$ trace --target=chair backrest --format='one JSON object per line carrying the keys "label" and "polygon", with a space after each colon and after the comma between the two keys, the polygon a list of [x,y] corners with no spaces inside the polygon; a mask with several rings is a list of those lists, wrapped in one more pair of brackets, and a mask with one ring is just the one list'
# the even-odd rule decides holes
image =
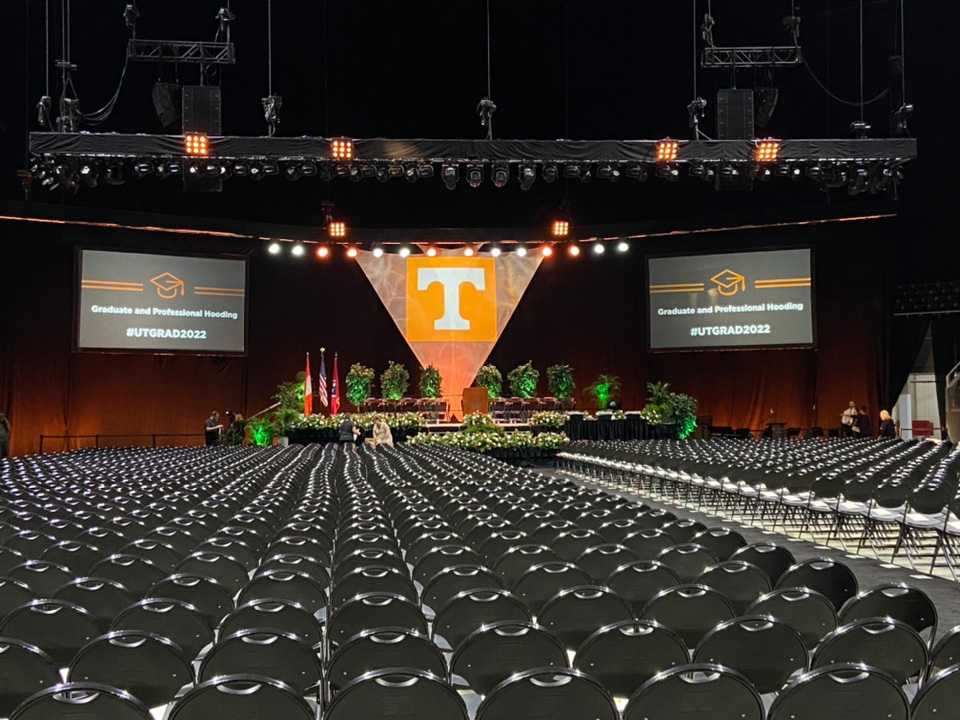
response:
{"label": "chair backrest", "polygon": [[573,666],[598,680],[602,686],[616,696],[629,696],[653,676],[676,666],[687,664],[689,659],[688,648],[678,634],[654,621],[640,620],[628,620],[604,626],[589,636],[578,648],[574,657]]}
{"label": "chair backrest", "polygon": [[362,675],[351,682],[335,695],[325,715],[325,720],[355,720],[359,718],[383,717],[385,707],[390,709],[390,717],[399,720],[467,720],[467,712],[462,699],[454,689],[440,678],[428,672],[412,668],[402,667],[375,670]]}
{"label": "chair backrest", "polygon": [[57,589],[53,597],[71,602],[87,609],[98,621],[102,629],[107,630],[115,617],[119,614],[134,601],[134,596],[121,584],[115,581],[100,578],[88,577],[82,577],[73,580]]}
{"label": "chair backrest", "polygon": [[631,696],[623,713],[623,720],[673,720],[678,717],[687,720],[764,720],[764,703],[751,684],[744,676],[734,670],[717,665],[679,665],[678,666],[658,674],[646,682]]}
{"label": "chair backrest", "polygon": [[132,593],[139,595],[146,593],[152,586],[162,580],[165,576],[165,572],[148,559],[133,555],[121,554],[114,554],[100,561],[93,566],[90,571],[92,576],[116,581],[120,583]]}
{"label": "chair backrest", "polygon": [[147,598],[129,606],[114,618],[111,629],[115,631],[127,631],[136,630],[155,633],[169,638],[181,647],[188,659],[193,659],[213,640],[214,634],[208,619],[194,606],[184,601],[167,598]]}
{"label": "chair backrest", "polygon": [[482,564],[482,557],[468,545],[456,543],[457,544],[445,544],[431,548],[428,552],[419,558],[413,570],[413,578],[422,584],[426,583],[438,572],[449,566],[472,563]]}
{"label": "chair backrest", "polygon": [[811,664],[812,668],[845,663],[861,663],[880,669],[902,685],[912,678],[921,676],[927,668],[928,654],[927,646],[914,629],[902,622],[888,618],[866,618],[839,627],[822,640],[814,652]]}
{"label": "chair backrest", "polygon": [[786,571],[777,582],[776,588],[795,588],[802,587],[815,590],[829,599],[838,611],[848,599],[855,596],[858,590],[857,578],[846,565],[826,558],[815,558],[795,564]]}
{"label": "chair backrest", "polygon": [[282,718],[286,720],[315,720],[316,713],[297,691],[280,681],[257,675],[241,675],[215,677],[194,687],[172,706],[168,720],[209,720],[213,718]]}
{"label": "chair backrest", "polygon": [[73,603],[55,599],[38,599],[14,609],[0,621],[0,636],[11,637],[35,645],[47,653],[60,667],[66,666],[80,648],[99,634],[99,626],[93,615],[85,609]]}
{"label": "chair backrest", "polygon": [[919,589],[901,585],[882,585],[860,593],[846,602],[839,612],[839,622],[843,624],[870,617],[891,617],[910,626],[920,634],[929,629],[931,633],[931,642],[935,639],[938,620],[936,607],[926,593]]}
{"label": "chair backrest", "polygon": [[547,601],[537,615],[538,622],[554,634],[568,649],[575,650],[600,626],[633,620],[633,610],[629,603],[608,587],[594,585],[581,585],[560,590],[554,597]]}
{"label": "chair backrest", "polygon": [[37,596],[26,583],[6,577],[0,577],[0,619],[16,607],[34,600]]}
{"label": "chair backrest", "polygon": [[796,670],[806,670],[808,658],[806,649],[799,633],[788,625],[766,616],[743,616],[719,625],[706,635],[697,647],[693,657],[695,663],[717,664],[735,669],[747,677],[760,694],[776,692]]}
{"label": "chair backrest", "polygon": [[223,554],[206,551],[193,552],[179,564],[174,572],[208,577],[235,592],[239,591],[249,580],[249,575],[244,565],[238,561]]}
{"label": "chair backrest", "polygon": [[149,707],[165,704],[173,699],[181,688],[193,684],[193,669],[183,650],[168,638],[156,634],[139,631],[117,631],[97,638],[82,648],[71,662],[67,678],[72,682],[93,682],[119,687],[129,692]]}
{"label": "chair backrest", "polygon": [[297,602],[285,599],[269,598],[248,601],[229,614],[220,624],[217,634],[223,638],[241,630],[256,628],[268,628],[294,634],[312,646],[318,645],[322,640],[321,626],[313,614]]}
{"label": "chair backrest", "polygon": [[711,587],[726,596],[738,614],[743,614],[748,607],[760,597],[771,590],[771,586],[767,574],[759,568],[747,562],[736,560],[729,560],[707,568],[697,579],[697,583]]}
{"label": "chair backrest", "polygon": [[529,718],[550,718],[554,720],[579,720],[583,718],[594,720],[619,720],[619,714],[612,697],[596,680],[577,670],[566,668],[539,668],[519,673],[506,680],[484,699],[477,712],[476,720],[517,720]]}
{"label": "chair backrest", "polygon": [[215,625],[234,607],[233,594],[229,589],[209,578],[195,575],[187,575],[178,573],[170,576],[157,583],[150,589],[149,596],[179,599],[189,603],[194,606]]}
{"label": "chair backrest", "polygon": [[937,720],[955,712],[960,705],[960,664],[953,664],[933,674],[922,686],[918,694],[914,697],[911,707],[911,720]]}
{"label": "chair backrest", "polygon": [[335,693],[368,671],[399,667],[413,668],[428,672],[445,681],[448,673],[443,653],[429,638],[414,631],[401,628],[377,628],[362,632],[340,645],[328,663],[326,679]]}
{"label": "chair backrest", "polygon": [[620,566],[641,559],[631,549],[624,545],[615,543],[604,543],[587,548],[577,559],[576,564],[585,571],[596,581],[603,581]]}
{"label": "chair backrest", "polygon": [[332,644],[340,644],[363,630],[379,627],[399,627],[415,630],[423,634],[428,634],[427,622],[418,606],[405,598],[396,594],[375,592],[362,594],[338,608],[331,614],[327,627],[327,636]]}
{"label": "chair backrest", "polygon": [[531,623],[497,622],[480,628],[470,635],[457,647],[450,662],[451,676],[460,676],[477,694],[486,695],[501,682],[514,673],[534,668],[563,668],[568,666],[568,659],[563,644],[552,634],[541,626]]}
{"label": "chair backrest", "polygon": [[828,599],[818,592],[805,588],[781,588],[767,593],[756,600],[745,612],[751,615],[768,615],[792,627],[800,633],[808,650],[812,650],[826,635],[835,630],[838,624],[836,609]]}
{"label": "chair backrest", "polygon": [[679,585],[662,591],[649,600],[642,612],[642,618],[656,621],[676,631],[684,640],[688,647],[695,648],[707,633],[722,622],[733,619],[735,612],[730,602],[723,595],[707,586],[695,585]]}
{"label": "chair backrest", "polygon": [[907,720],[910,716],[910,707],[904,692],[896,681],[881,670],[861,664],[841,664],[820,667],[796,676],[789,681],[774,701],[767,716],[768,720],[791,720],[795,718],[814,717],[820,720],[848,720],[852,718],[883,718],[887,720]]}
{"label": "chair backrest", "polygon": [[7,577],[24,583],[39,597],[52,597],[59,587],[73,579],[73,576],[68,568],[43,560],[28,560],[23,563],[9,570]]}
{"label": "chair backrest", "polygon": [[697,533],[693,538],[691,542],[701,545],[714,554],[719,560],[724,561],[728,559],[739,549],[747,544],[742,535],[734,530],[722,527],[712,527]]}
{"label": "chair backrest", "polygon": [[371,565],[357,568],[338,580],[332,589],[331,598],[332,605],[335,609],[362,592],[388,592],[400,595],[414,602],[419,596],[406,568],[402,571],[395,567],[376,565]]}
{"label": "chair backrest", "polygon": [[279,680],[295,689],[300,695],[305,695],[308,690],[317,686],[322,675],[319,660],[313,648],[296,635],[274,630],[253,628],[239,631],[218,641],[204,658],[199,671],[198,679],[203,682],[220,675],[243,674],[256,674]]}
{"label": "chair backrest", "polygon": [[755,565],[765,571],[769,578],[771,585],[775,585],[779,579],[796,561],[792,553],[785,547],[771,543],[757,543],[738,548],[730,558],[734,560],[741,560]]}
{"label": "chair backrest", "polygon": [[675,545],[675,540],[665,530],[658,528],[640,528],[628,533],[621,542],[635,553],[639,559],[652,561],[657,559],[661,552]]}
{"label": "chair backrest", "polygon": [[663,525],[661,529],[669,535],[674,540],[674,544],[680,544],[691,543],[696,536],[707,529],[705,525],[695,520],[683,518],[681,519],[676,519]]}
{"label": "chair backrest", "polygon": [[513,586],[513,592],[535,612],[539,612],[545,603],[563,589],[574,586],[591,584],[593,580],[590,575],[578,566],[572,563],[560,561],[550,561],[535,565],[525,572]]}
{"label": "chair backrest", "polygon": [[59,669],[48,655],[34,645],[17,639],[0,637],[0,704],[0,717],[8,717],[19,704],[37,692],[60,682]]}
{"label": "chair backrest", "polygon": [[463,640],[482,626],[498,622],[524,623],[532,621],[531,611],[518,595],[501,588],[487,588],[460,592],[437,613],[432,624],[434,641],[440,638],[446,641],[451,649],[456,649]]}
{"label": "chair backrest", "polygon": [[629,563],[616,569],[606,580],[605,584],[626,599],[632,606],[635,614],[639,617],[642,612],[643,608],[650,599],[663,590],[681,584],[675,572],[658,561],[652,560],[642,560]]}
{"label": "chair backrest", "polygon": [[937,672],[955,664],[960,664],[960,624],[942,636],[933,647],[930,653],[928,669],[928,676],[931,676]]}
{"label": "chair backrest", "polygon": [[60,684],[43,690],[22,703],[11,716],[11,720],[153,720],[148,710],[143,703],[125,691],[117,688],[96,683],[85,682]]}
{"label": "chair backrest", "polygon": [[674,571],[683,582],[693,582],[706,568],[718,563],[718,557],[702,546],[691,543],[672,546],[660,552],[656,559]]}
{"label": "chair backrest", "polygon": [[465,564],[448,567],[439,572],[426,583],[421,594],[422,603],[436,611],[442,608],[459,593],[467,590],[483,588],[500,587],[504,585],[500,575],[489,568],[476,564]]}

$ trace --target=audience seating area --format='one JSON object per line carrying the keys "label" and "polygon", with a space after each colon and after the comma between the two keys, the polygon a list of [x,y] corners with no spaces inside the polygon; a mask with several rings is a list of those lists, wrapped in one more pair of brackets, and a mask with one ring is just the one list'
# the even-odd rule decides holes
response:
{"label": "audience seating area", "polygon": [[[854,720],[938,720],[952,715],[960,702],[960,628],[939,629],[936,609],[922,590],[902,585],[861,588],[847,566],[825,558],[797,562],[788,549],[769,543],[749,545],[737,531],[719,525],[710,527],[555,476],[512,467],[484,456],[436,447],[362,448],[312,445],[282,449],[124,449],[29,457],[0,462],[0,715],[20,720],[269,720]],[[642,473],[660,494],[686,493],[723,506],[729,477],[696,485],[689,469]],[[923,445],[860,444],[875,465],[889,458],[891,474],[915,462],[930,467],[953,455]],[[692,444],[704,463],[741,458],[737,446]],[[858,466],[858,451],[840,442],[823,445],[832,456],[843,456],[834,480]],[[568,461],[584,467],[620,462],[583,446]],[[691,461],[682,444],[642,445]],[[786,444],[763,444],[773,455],[796,449]],[[756,459],[750,467],[761,474],[774,465]],[[632,446],[602,449],[604,453],[628,453]]]}
{"label": "audience seating area", "polygon": [[761,441],[714,439],[707,441],[646,441],[642,442],[574,444],[558,457],[561,466],[633,490],[650,499],[663,498],[694,510],[803,539],[810,539],[854,553],[871,555],[885,561],[904,564],[916,570],[960,580],[960,450],[948,442],[884,440],[865,441],[840,439]]}

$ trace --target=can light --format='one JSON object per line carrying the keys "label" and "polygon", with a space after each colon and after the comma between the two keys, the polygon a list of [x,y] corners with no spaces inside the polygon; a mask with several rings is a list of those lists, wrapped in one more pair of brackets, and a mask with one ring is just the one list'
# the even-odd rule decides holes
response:
{"label": "can light", "polygon": [[316,255],[318,259],[327,259],[330,254],[329,248],[325,245],[320,245],[316,251]]}
{"label": "can light", "polygon": [[629,243],[625,241],[619,241],[616,248],[619,253],[625,253],[629,251],[630,247]]}
{"label": "can light", "polygon": [[267,249],[269,254],[274,255],[278,255],[281,251],[281,245],[277,242],[273,242],[269,244]]}
{"label": "can light", "polygon": [[358,252],[357,248],[353,246],[349,246],[346,251],[347,257],[352,259],[358,257]]}
{"label": "can light", "polygon": [[426,251],[426,255],[429,257],[436,257],[437,255],[437,249],[433,246],[429,246]]}
{"label": "can light", "polygon": [[381,258],[384,254],[384,251],[382,247],[378,246],[375,246],[372,252],[373,256],[377,258]]}
{"label": "can light", "polygon": [[575,258],[579,256],[581,252],[579,245],[575,244],[570,244],[567,251],[570,256]]}
{"label": "can light", "polygon": [[541,253],[543,257],[547,258],[553,256],[553,248],[549,245],[544,245],[541,249]]}
{"label": "can light", "polygon": [[596,255],[603,255],[605,252],[605,244],[597,242],[593,244],[592,252]]}
{"label": "can light", "polygon": [[291,250],[292,255],[296,257],[302,257],[305,253],[305,249],[303,245],[299,243],[296,243]]}
{"label": "can light", "polygon": [[524,245],[520,245],[515,249],[515,254],[520,257],[526,257],[528,253],[527,249]]}
{"label": "can light", "polygon": [[405,258],[409,257],[410,253],[410,248],[406,246],[402,246],[399,250],[399,253],[400,257]]}
{"label": "can light", "polygon": [[475,250],[470,246],[466,246],[464,250],[464,256],[469,257],[473,257],[475,253]]}

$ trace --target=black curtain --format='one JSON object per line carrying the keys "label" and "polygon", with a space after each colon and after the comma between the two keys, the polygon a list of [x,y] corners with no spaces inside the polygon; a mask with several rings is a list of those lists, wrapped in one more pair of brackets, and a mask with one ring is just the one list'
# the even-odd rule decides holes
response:
{"label": "black curtain", "polygon": [[911,372],[931,322],[929,317],[911,317],[894,317],[889,320],[890,333],[888,370],[886,386],[881,394],[881,407],[891,412]]}
{"label": "black curtain", "polygon": [[940,425],[945,431],[946,425],[946,376],[950,371],[960,360],[960,314],[955,314],[935,318],[932,324],[932,340]]}

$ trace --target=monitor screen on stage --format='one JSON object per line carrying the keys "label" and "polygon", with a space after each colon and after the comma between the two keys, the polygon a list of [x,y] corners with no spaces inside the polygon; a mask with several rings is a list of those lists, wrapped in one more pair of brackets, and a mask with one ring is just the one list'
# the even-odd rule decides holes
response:
{"label": "monitor screen on stage", "polygon": [[812,256],[809,248],[784,250],[660,257],[651,257],[648,262],[649,346],[651,350],[692,350],[773,346],[810,346],[814,344]]}
{"label": "monitor screen on stage", "polygon": [[84,249],[80,251],[76,346],[81,350],[175,352],[206,354],[241,354],[245,352],[246,328],[246,260],[239,259],[119,252]]}

